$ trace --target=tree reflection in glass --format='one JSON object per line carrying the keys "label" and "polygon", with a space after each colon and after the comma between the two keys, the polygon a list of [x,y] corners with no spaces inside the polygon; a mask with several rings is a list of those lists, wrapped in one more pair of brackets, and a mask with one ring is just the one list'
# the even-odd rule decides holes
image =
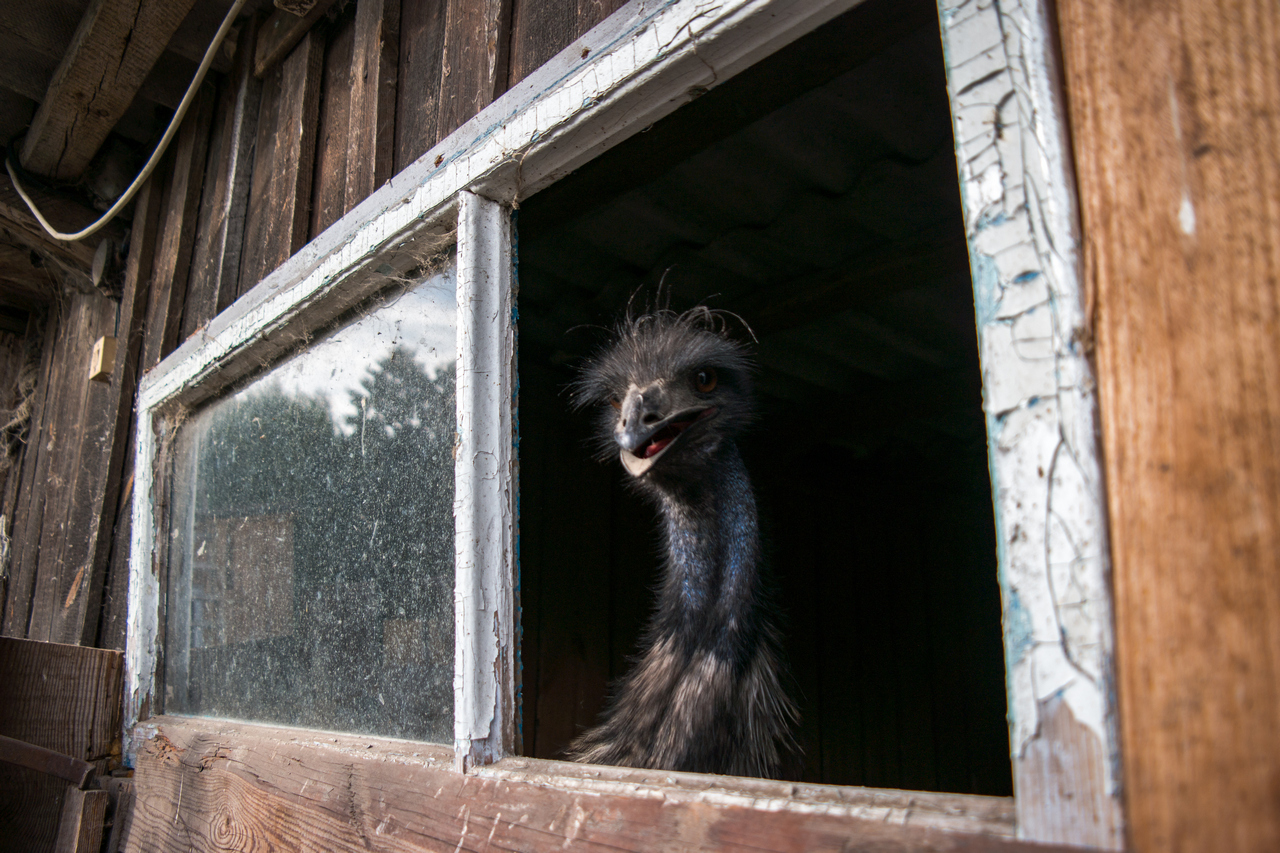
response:
{"label": "tree reflection in glass", "polygon": [[236,393],[203,408],[180,428],[175,446],[167,623],[166,711],[372,734],[452,742],[452,715],[454,544],[452,511],[455,414],[455,278],[452,266],[402,293],[396,292],[355,321],[328,335]]}

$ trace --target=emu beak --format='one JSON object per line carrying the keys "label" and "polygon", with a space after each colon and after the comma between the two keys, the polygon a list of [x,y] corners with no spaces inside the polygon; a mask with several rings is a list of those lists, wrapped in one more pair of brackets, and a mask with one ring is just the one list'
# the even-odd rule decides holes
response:
{"label": "emu beak", "polygon": [[645,389],[631,388],[621,404],[615,428],[615,438],[620,448],[620,459],[627,471],[634,477],[643,476],[681,438],[686,430],[698,422],[715,415],[717,411],[716,407],[696,406],[671,413],[663,389],[658,386],[650,386]]}

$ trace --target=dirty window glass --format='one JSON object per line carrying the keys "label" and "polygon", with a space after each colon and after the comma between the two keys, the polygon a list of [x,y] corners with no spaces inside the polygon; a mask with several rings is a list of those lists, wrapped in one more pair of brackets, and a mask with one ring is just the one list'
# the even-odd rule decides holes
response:
{"label": "dirty window glass", "polygon": [[452,742],[454,536],[455,332],[456,276],[452,265],[415,285],[393,289],[358,319],[329,334],[241,390],[202,409],[179,427],[174,447],[165,700],[166,711],[445,742]]}

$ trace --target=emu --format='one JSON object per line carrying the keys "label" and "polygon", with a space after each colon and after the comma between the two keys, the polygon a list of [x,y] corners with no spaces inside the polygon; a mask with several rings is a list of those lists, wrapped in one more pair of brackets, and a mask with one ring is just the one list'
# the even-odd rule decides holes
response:
{"label": "emu", "polygon": [[580,762],[749,776],[776,776],[796,747],[789,728],[797,718],[795,707],[782,688],[778,633],[771,622],[761,575],[761,549],[754,492],[734,439],[752,419],[751,362],[744,347],[727,337],[722,316],[702,306],[681,314],[665,308],[620,322],[613,341],[586,364],[572,389],[575,407],[599,407],[598,438],[601,458],[619,457],[633,487],[657,506],[664,530],[665,550],[657,603],[642,640],[643,650],[630,671],[613,687],[613,697],[599,724],[574,740],[567,754]]}

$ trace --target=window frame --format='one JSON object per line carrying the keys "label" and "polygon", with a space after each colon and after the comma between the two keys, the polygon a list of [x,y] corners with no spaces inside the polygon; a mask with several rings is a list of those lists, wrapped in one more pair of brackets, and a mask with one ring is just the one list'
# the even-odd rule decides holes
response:
{"label": "window frame", "polygon": [[[712,7],[698,0],[632,1],[461,127],[316,238],[147,374],[139,388],[126,665],[125,751],[131,765],[164,724],[157,669],[163,650],[165,472],[168,440],[186,412],[302,344],[310,334],[452,244],[458,246],[458,451],[456,455],[455,728],[451,772],[493,780],[524,780],[568,792],[613,785],[613,792],[678,798],[690,785],[717,806],[854,815],[839,803],[867,803],[891,793],[735,779],[705,787],[676,773],[654,782],[653,774],[510,757],[518,750],[518,588],[516,568],[518,465],[513,445],[516,400],[511,211],[525,198],[784,45],[858,4],[858,0],[732,0]],[[960,0],[938,0],[976,299],[998,539],[1018,837],[1119,848],[1121,828],[1109,586],[1103,491],[1095,430],[1096,413],[1080,276],[1074,186],[1048,0],[1033,0],[1012,9]],[[1101,761],[1042,724],[1049,702],[1066,703],[1077,725],[1097,738]],[[1089,591],[1075,606],[1087,630],[1067,636],[1060,619],[1065,600],[1053,583],[1064,571]],[[1058,797],[1033,761],[1038,749],[1066,758],[1074,798]],[[945,828],[1001,834],[1003,822],[979,808]],[[942,815],[956,795],[910,793],[919,815]],[[1083,643],[1101,660],[1101,678],[1087,678],[1073,657]],[[228,730],[224,721],[183,718],[166,723],[177,730]],[[1052,552],[1060,527],[1073,548],[1066,570]],[[447,748],[420,747],[436,768]],[[383,742],[376,739],[335,734],[333,742]],[[232,726],[264,737],[265,727]]]}

